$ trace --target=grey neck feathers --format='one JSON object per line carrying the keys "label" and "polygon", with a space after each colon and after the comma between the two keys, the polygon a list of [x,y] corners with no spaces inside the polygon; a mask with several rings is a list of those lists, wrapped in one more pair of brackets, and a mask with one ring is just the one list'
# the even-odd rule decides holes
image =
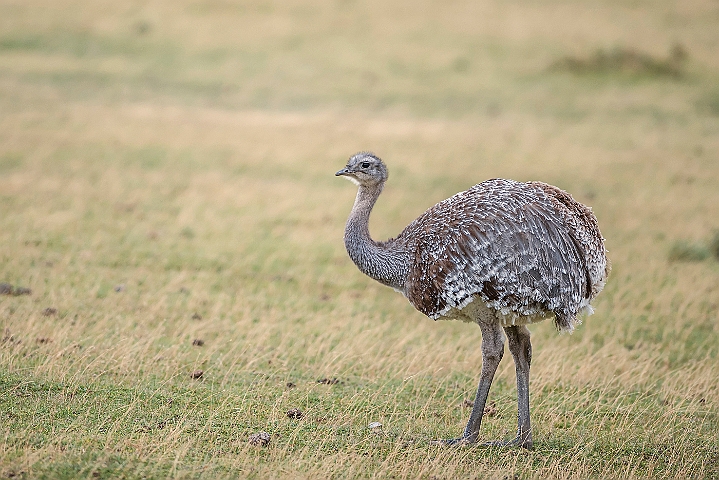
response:
{"label": "grey neck feathers", "polygon": [[406,250],[395,240],[378,243],[371,239],[369,232],[369,217],[372,209],[383,188],[382,184],[375,187],[360,186],[353,207],[346,225],[344,238],[347,251],[350,257],[361,271],[372,278],[382,283],[403,292],[409,265],[409,259]]}

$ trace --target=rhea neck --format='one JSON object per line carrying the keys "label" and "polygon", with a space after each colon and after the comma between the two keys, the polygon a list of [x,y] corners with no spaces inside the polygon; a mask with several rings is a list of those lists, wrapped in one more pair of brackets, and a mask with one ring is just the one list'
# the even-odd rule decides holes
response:
{"label": "rhea neck", "polygon": [[372,185],[360,184],[354,204],[346,225],[344,237],[346,249],[350,257],[361,271],[372,278],[399,291],[403,291],[408,268],[408,260],[407,253],[395,239],[385,242],[375,242],[371,237],[369,231],[369,218],[372,209],[383,189],[384,183]]}

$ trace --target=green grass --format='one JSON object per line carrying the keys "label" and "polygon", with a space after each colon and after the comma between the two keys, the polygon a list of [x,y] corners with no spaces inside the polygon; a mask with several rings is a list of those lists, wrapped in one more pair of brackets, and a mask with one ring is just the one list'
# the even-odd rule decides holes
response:
{"label": "green grass", "polygon": [[[0,3],[0,282],[32,289],[31,295],[0,295],[0,476],[16,478],[348,478],[716,478],[719,474],[719,272],[716,231],[719,226],[719,117],[715,114],[719,15],[715,6],[698,2],[569,3],[293,2],[159,2],[145,6],[38,2]],[[615,268],[590,317],[571,335],[558,335],[549,322],[533,326],[532,415],[535,450],[436,447],[430,440],[459,435],[470,412],[462,403],[473,396],[481,365],[479,328],[467,324],[429,321],[394,292],[365,278],[346,257],[341,234],[356,191],[333,175],[353,152],[368,148],[387,162],[391,177],[370,223],[375,239],[393,236],[430,205],[489,177],[541,180],[568,190],[596,212]],[[675,43],[687,50],[679,77],[609,68],[578,74],[549,68],[565,58],[592,60],[596,52],[639,52],[648,63],[662,61]],[[515,368],[506,356],[489,397],[498,411],[482,425],[481,439],[510,437],[516,425]],[[248,436],[262,430],[273,435],[268,448],[250,446]],[[286,417],[292,407],[303,411],[301,420]],[[367,428],[372,421],[384,424],[380,433]]]}
{"label": "green grass", "polygon": [[694,244],[683,241],[673,243],[669,251],[668,255],[669,261],[701,261],[707,259],[711,253],[701,244]]}

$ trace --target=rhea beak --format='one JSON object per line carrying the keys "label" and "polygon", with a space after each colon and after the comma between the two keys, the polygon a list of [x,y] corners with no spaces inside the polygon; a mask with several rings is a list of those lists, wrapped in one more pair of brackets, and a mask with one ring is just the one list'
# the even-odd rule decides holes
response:
{"label": "rhea beak", "polygon": [[354,184],[359,186],[360,184],[359,180],[355,177],[353,172],[350,169],[346,168],[342,168],[344,169],[338,171],[335,175],[337,176],[341,176],[346,179],[350,181]]}

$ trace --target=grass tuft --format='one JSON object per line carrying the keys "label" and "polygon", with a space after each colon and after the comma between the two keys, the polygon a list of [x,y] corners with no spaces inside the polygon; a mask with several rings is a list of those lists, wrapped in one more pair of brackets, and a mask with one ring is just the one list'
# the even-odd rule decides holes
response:
{"label": "grass tuft", "polygon": [[676,43],[672,48],[668,56],[664,58],[656,57],[632,48],[622,47],[616,47],[609,50],[599,49],[587,57],[566,56],[556,61],[549,67],[549,71],[564,71],[580,75],[615,74],[652,77],[669,77],[678,78],[684,75],[685,64],[688,58],[688,54],[684,46]]}
{"label": "grass tuft", "polygon": [[719,90],[712,90],[708,92],[703,94],[702,94],[696,102],[696,107],[699,112],[706,113],[710,115],[719,117]]}
{"label": "grass tuft", "polygon": [[23,154],[15,152],[10,153],[6,153],[0,154],[0,173],[8,173],[18,169],[22,166],[23,162]]}
{"label": "grass tuft", "polygon": [[683,240],[681,240],[673,243],[670,248],[668,254],[668,258],[670,262],[699,262],[709,258],[709,251],[704,245]]}
{"label": "grass tuft", "polygon": [[709,251],[714,257],[717,260],[719,260],[719,229],[716,229],[713,234],[709,241],[708,247]]}

